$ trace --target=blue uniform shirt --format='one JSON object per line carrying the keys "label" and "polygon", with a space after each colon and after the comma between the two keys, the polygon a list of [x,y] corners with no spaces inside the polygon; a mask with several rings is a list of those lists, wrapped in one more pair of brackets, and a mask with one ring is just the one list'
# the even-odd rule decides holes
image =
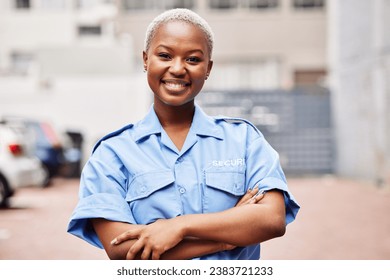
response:
{"label": "blue uniform shirt", "polygon": [[[286,223],[293,221],[300,207],[288,189],[285,177],[280,165],[278,155],[254,126],[245,120],[208,116],[196,105],[192,124],[182,149],[179,151],[165,132],[152,108],[145,118],[134,125],[129,125],[105,137],[97,143],[91,156],[83,170],[80,184],[79,201],[72,215],[67,231],[96,246],[103,247],[88,219],[98,218],[135,224],[148,224],[162,218],[170,218],[187,214],[219,212],[233,207],[247,190],[258,185],[262,190],[278,189],[284,192],[286,211]],[[203,256],[201,259],[260,259],[260,244]]]}

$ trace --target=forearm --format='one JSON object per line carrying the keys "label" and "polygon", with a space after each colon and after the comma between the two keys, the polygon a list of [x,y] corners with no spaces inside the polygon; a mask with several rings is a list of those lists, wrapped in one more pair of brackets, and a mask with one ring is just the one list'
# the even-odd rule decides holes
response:
{"label": "forearm", "polygon": [[161,256],[161,260],[182,260],[191,259],[214,253],[228,249],[222,242],[218,242],[214,241],[197,239],[193,238],[186,238],[177,245],[166,252]]}
{"label": "forearm", "polygon": [[192,236],[202,239],[219,241],[239,246],[246,246],[252,244],[259,243],[283,235],[285,231],[285,214],[283,194],[279,192],[269,192],[265,197],[261,203],[257,204],[244,205],[240,207],[235,207],[221,212],[205,214],[195,214],[177,217],[177,222],[182,229],[185,236]]}
{"label": "forearm", "polygon": [[[195,258],[225,250],[225,246],[220,242],[205,240],[190,238],[183,240],[177,245],[164,253],[160,259],[165,260],[186,260]],[[128,251],[134,243],[134,239],[123,243],[119,245],[110,245],[106,250],[111,260],[112,259],[125,260],[127,255]],[[137,254],[136,259],[141,259],[141,253]]]}
{"label": "forearm", "polygon": [[[117,235],[138,226],[129,224],[109,221],[102,219],[94,219],[92,222],[97,233],[109,258],[119,260],[125,260],[129,250],[136,241],[136,239],[132,239],[124,241],[119,244],[112,244],[111,242]],[[228,249],[229,246],[220,242],[207,240],[203,240],[196,238],[185,238],[175,246],[161,255],[161,259],[166,259],[181,260],[190,259],[213,253],[214,253]],[[141,259],[142,251],[136,255],[135,259]]]}

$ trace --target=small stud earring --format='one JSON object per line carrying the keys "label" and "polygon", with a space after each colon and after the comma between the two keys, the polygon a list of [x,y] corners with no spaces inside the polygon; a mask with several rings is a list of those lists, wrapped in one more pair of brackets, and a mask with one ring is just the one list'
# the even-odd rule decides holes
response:
{"label": "small stud earring", "polygon": [[145,67],[143,71],[145,74],[147,71],[147,69]]}

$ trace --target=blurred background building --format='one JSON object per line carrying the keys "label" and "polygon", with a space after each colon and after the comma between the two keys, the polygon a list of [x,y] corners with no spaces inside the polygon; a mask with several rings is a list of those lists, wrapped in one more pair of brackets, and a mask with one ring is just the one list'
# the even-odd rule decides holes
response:
{"label": "blurred background building", "polygon": [[345,176],[375,180],[379,186],[390,183],[390,43],[390,0],[356,1],[329,1],[328,40],[328,58],[330,87],[332,94],[332,106],[336,140],[337,157],[336,166],[337,173]]}
{"label": "blurred background building", "polygon": [[145,30],[150,20],[166,9],[180,7],[192,9],[208,20],[215,33],[214,68],[199,102],[211,113],[243,116],[253,120],[279,152],[286,170],[300,174],[329,173],[363,179],[374,180],[381,184],[390,182],[390,115],[386,110],[390,102],[390,87],[388,79],[390,72],[390,34],[386,31],[390,25],[390,0],[342,0],[174,0],[6,0],[0,2],[0,116],[14,115],[48,119],[63,129],[82,132],[85,140],[85,154],[89,154],[92,145],[101,136],[130,122],[135,122],[145,114],[152,100],[142,69],[142,54]]}

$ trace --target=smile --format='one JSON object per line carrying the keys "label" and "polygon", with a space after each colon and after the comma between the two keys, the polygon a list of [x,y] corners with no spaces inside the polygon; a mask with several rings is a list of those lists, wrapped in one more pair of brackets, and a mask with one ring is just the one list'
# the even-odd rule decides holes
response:
{"label": "smile", "polygon": [[179,89],[179,91],[184,89],[190,85],[190,83],[184,81],[178,80],[163,80],[162,82],[168,89],[178,91]]}

